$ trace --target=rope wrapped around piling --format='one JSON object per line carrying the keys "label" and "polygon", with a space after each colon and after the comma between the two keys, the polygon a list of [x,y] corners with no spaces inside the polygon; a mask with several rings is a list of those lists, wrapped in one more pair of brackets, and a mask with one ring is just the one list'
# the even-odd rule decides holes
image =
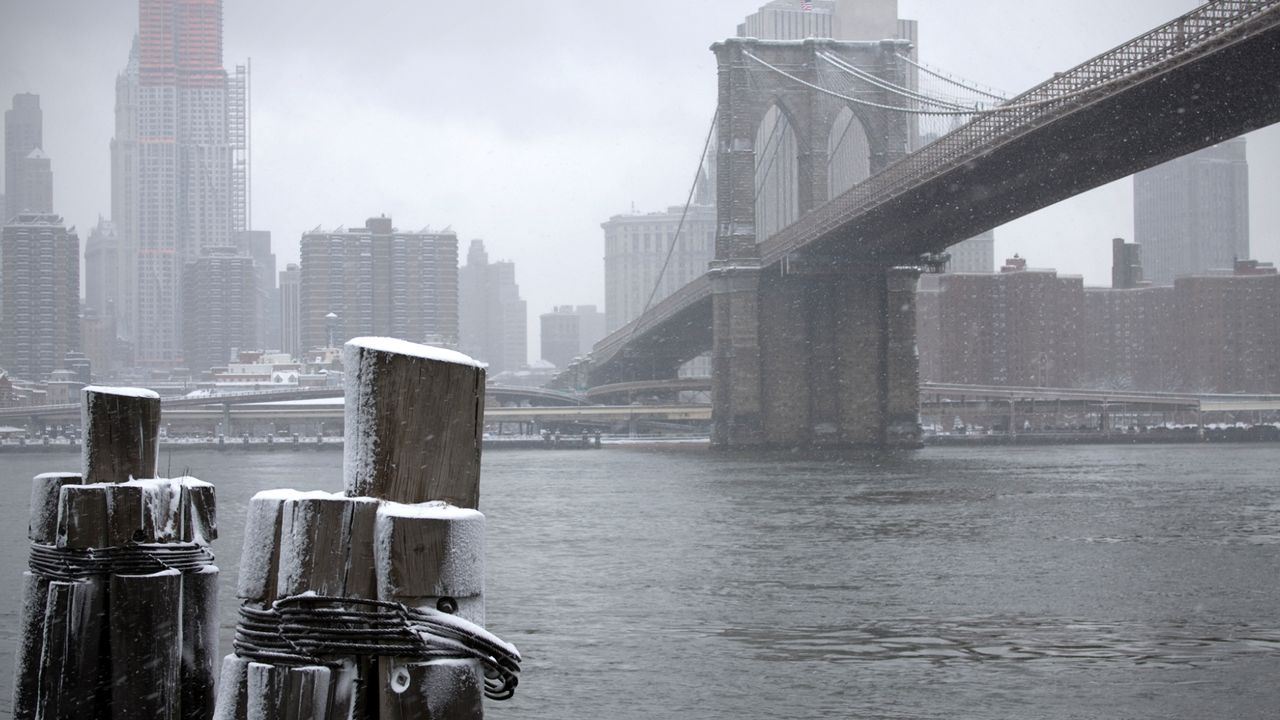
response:
{"label": "rope wrapped around piling", "polygon": [[102,575],[144,575],[171,569],[186,573],[196,571],[211,565],[214,556],[207,546],[195,543],[132,543],[117,547],[82,549],[59,548],[55,546],[33,543],[30,550],[29,569],[38,576],[54,580],[76,581]]}
{"label": "rope wrapped around piling", "polygon": [[479,626],[457,616],[427,608],[410,608],[395,602],[304,594],[278,599],[267,610],[242,605],[233,648],[238,656],[259,662],[305,665],[333,665],[336,659],[357,656],[385,656],[421,661],[444,659],[475,659],[485,667],[485,696],[496,701],[512,698],[517,684],[521,657],[516,648]]}

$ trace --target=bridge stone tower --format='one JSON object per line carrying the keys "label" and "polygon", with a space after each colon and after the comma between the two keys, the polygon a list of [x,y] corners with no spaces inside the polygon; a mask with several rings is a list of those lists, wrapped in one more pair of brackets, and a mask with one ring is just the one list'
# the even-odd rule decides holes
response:
{"label": "bridge stone tower", "polygon": [[[819,39],[789,42],[736,38],[712,46],[718,60],[717,195],[718,206],[716,252],[711,268],[713,317],[713,445],[718,447],[795,446],[913,446],[919,444],[918,395],[914,292],[918,274],[913,259],[860,253],[856,242],[841,242],[765,265],[759,245],[770,233],[842,192],[831,164],[862,161],[864,173],[875,174],[906,154],[910,115],[874,107],[900,105],[898,98],[864,83],[854,90],[867,104],[855,103],[818,91],[797,80],[820,86],[821,53],[829,53],[867,73],[900,86],[907,85],[904,41],[847,42]],[[795,156],[782,159],[794,188],[781,203],[762,188],[780,147]],[[842,120],[864,136],[864,159],[842,155],[834,138]],[[763,138],[762,123],[788,123],[790,143]],[[761,198],[792,213],[792,217],[768,218],[762,228]]]}

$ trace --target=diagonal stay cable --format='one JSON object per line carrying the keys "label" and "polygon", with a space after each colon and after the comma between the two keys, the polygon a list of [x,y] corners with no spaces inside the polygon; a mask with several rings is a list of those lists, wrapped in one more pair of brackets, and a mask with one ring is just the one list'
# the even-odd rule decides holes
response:
{"label": "diagonal stay cable", "polygon": [[1058,95],[1040,100],[1013,103],[989,108],[978,108],[960,111],[932,110],[917,110],[867,101],[841,94],[807,81],[783,70],[744,50],[745,56],[773,72],[816,91],[844,101],[885,110],[918,115],[990,115],[1017,110],[1042,107],[1061,103],[1074,98],[1094,93],[1127,77],[1124,75]]}
{"label": "diagonal stay cable", "polygon": [[913,100],[923,105],[933,105],[950,110],[970,110],[970,108],[954,101],[934,97],[912,90],[877,77],[856,67],[840,58],[829,53],[818,53],[818,57],[826,61],[838,69],[858,79],[909,100]]}
{"label": "diagonal stay cable", "polygon": [[[700,157],[700,161],[688,194],[676,231],[668,248],[662,265],[651,291],[641,312],[637,317],[637,321],[648,311],[659,289],[664,275],[684,227],[690,207],[704,168],[719,115],[719,108],[713,115]],[[628,336],[628,344],[633,339],[640,326],[640,322],[636,322]]]}
{"label": "diagonal stay cable", "polygon": [[908,55],[898,54],[898,57],[920,70],[936,78],[961,88],[999,102],[1007,102],[1008,98],[999,94],[978,88],[956,79],[940,71],[933,69],[925,64],[912,60]]}

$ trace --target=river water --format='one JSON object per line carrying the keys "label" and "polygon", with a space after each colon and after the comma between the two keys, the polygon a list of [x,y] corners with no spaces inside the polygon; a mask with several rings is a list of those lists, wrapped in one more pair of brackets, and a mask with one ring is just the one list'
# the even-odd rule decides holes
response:
{"label": "river water", "polygon": [[[788,454],[726,456],[698,448],[488,452],[484,460],[481,507],[488,517],[488,628],[520,646],[525,658],[523,678],[514,700],[486,705],[489,718],[577,720],[648,718],[1048,718],[1255,719],[1280,717],[1280,446],[935,448],[908,454],[817,459]],[[258,490],[279,487],[339,490],[342,458],[337,452],[283,451],[272,453],[175,452],[161,457],[170,474],[188,473],[217,484],[221,537],[214,546],[221,572],[224,649],[235,622],[234,581],[247,500]],[[30,476],[75,467],[77,456],[53,453],[0,456],[0,634],[0,677],[7,686],[12,674]],[[9,692],[0,690],[0,717],[9,715]]]}

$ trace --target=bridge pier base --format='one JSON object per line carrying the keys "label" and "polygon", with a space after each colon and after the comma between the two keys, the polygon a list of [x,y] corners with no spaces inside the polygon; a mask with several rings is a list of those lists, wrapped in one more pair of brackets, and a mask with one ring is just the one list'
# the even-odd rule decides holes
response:
{"label": "bridge pier base", "polygon": [[914,294],[918,271],[912,268],[877,268],[859,272],[786,274],[739,266],[716,268],[713,284],[713,445],[717,447],[916,447],[920,442]]}

